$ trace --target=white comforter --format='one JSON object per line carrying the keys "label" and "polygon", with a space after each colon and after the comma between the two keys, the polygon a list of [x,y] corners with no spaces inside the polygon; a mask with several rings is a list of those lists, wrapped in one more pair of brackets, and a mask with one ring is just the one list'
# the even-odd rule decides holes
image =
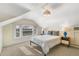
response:
{"label": "white comforter", "polygon": [[60,36],[56,36],[46,35],[36,35],[38,36],[33,36],[31,40],[33,42],[41,46],[42,49],[44,54],[47,54],[48,53],[50,48],[54,47],[55,45],[60,44]]}

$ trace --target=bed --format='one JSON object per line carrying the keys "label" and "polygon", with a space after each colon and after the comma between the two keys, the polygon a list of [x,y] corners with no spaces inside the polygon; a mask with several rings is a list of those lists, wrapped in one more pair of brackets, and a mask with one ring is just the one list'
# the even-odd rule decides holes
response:
{"label": "bed", "polygon": [[48,35],[36,35],[35,37],[34,35],[30,41],[30,45],[31,43],[31,42],[36,44],[40,46],[41,47],[44,54],[45,55],[47,55],[48,51],[49,53],[50,48],[51,48],[59,44],[60,44],[60,36],[56,36]]}

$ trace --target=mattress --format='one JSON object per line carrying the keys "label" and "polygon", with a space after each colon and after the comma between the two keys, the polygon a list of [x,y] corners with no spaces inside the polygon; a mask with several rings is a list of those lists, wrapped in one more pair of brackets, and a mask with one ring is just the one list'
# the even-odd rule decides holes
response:
{"label": "mattress", "polygon": [[33,42],[39,45],[42,49],[44,54],[47,54],[49,51],[49,49],[57,45],[58,44],[60,44],[60,36],[56,36],[48,35],[35,35],[37,36],[33,36],[31,40]]}

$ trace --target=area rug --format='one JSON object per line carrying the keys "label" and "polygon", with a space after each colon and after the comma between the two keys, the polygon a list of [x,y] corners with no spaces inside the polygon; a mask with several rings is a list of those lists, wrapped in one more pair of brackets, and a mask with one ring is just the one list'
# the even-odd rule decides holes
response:
{"label": "area rug", "polygon": [[27,56],[43,56],[43,54],[40,47],[36,46],[22,46],[18,48]]}

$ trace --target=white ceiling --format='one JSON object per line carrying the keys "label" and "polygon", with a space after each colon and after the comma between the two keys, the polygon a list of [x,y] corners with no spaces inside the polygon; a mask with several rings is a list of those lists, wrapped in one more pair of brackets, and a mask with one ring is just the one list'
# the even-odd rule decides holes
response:
{"label": "white ceiling", "polygon": [[79,21],[79,16],[78,18],[79,14],[79,4],[77,3],[65,3],[61,4],[57,3],[59,4],[55,3],[51,3],[51,5],[49,2],[49,6],[52,6],[50,7],[54,10],[52,10],[52,14],[51,15],[46,17],[47,16],[43,16],[43,7],[47,4],[42,4],[44,3],[40,4],[42,3],[36,4],[32,3],[34,4],[23,4],[25,3],[21,4],[23,3],[19,4],[19,5],[25,7],[23,8],[27,8],[31,10],[29,13],[28,12],[25,18],[28,18],[33,20],[37,23],[42,27],[54,26],[53,25],[56,24],[55,26],[58,25],[56,26],[64,24],[74,25],[77,25]]}
{"label": "white ceiling", "polygon": [[[10,18],[15,16],[20,15],[27,12],[28,9],[29,11],[25,16],[24,18],[28,19],[32,19],[34,21],[39,25],[42,27],[46,27],[55,25],[56,26],[62,25],[62,24],[77,25],[79,21],[79,4],[77,3],[61,3],[63,4],[57,3],[53,3],[49,4],[51,3],[48,4],[52,9],[52,14],[49,16],[43,16],[43,7],[47,4],[44,3],[18,3],[14,4],[0,4],[0,15],[2,18],[0,19],[7,19],[7,14],[9,18],[10,16]],[[6,17],[3,17],[4,16]]]}

